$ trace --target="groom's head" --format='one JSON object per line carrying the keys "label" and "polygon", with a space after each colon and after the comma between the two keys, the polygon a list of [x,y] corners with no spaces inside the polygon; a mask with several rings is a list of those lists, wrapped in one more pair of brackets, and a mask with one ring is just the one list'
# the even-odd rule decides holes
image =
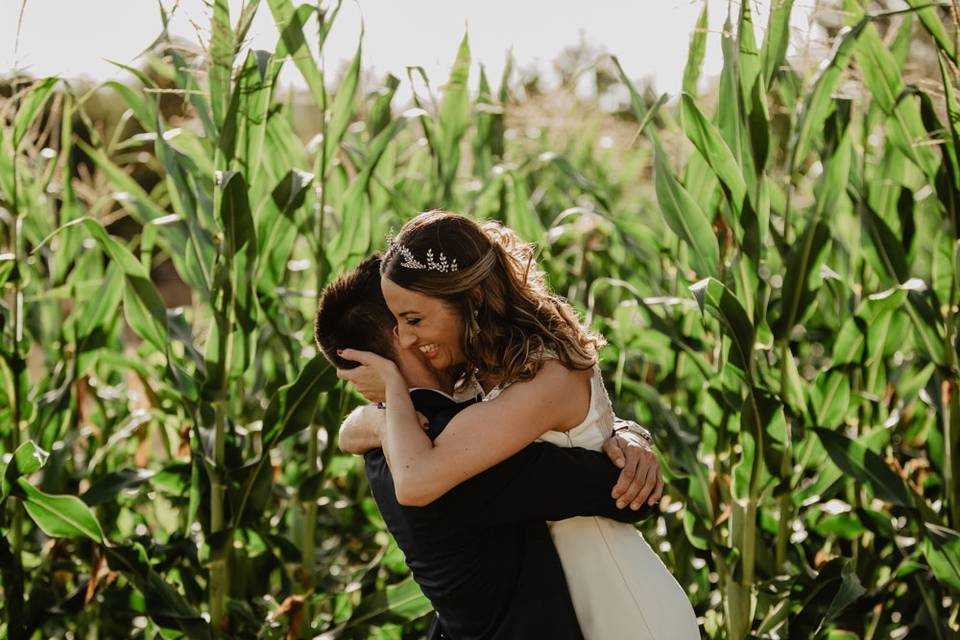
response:
{"label": "groom's head", "polygon": [[380,253],[375,253],[367,258],[355,269],[340,276],[325,288],[320,297],[314,325],[314,332],[316,343],[330,362],[337,368],[346,369],[357,367],[358,363],[345,360],[336,354],[336,350],[350,348],[373,352],[386,358],[395,359],[392,332],[395,321],[383,298],[380,286]]}

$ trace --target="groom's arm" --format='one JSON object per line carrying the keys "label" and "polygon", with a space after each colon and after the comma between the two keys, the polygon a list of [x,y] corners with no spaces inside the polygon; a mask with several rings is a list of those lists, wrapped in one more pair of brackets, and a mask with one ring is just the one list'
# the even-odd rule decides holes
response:
{"label": "groom's arm", "polygon": [[580,448],[563,448],[544,443],[533,443],[511,457],[458,486],[439,499],[452,517],[460,517],[480,527],[511,522],[557,520],[578,516],[603,516],[623,522],[637,522],[650,515],[651,509],[646,506],[638,510],[618,509],[611,492],[621,472],[604,454]]}

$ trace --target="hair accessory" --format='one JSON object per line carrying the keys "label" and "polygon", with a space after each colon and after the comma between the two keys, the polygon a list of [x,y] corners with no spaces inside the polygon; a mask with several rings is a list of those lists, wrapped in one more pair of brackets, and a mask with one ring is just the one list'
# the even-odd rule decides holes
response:
{"label": "hair accessory", "polygon": [[458,271],[458,266],[455,258],[451,263],[441,251],[436,259],[432,249],[428,250],[426,256],[426,264],[419,262],[410,250],[395,240],[395,236],[391,233],[386,236],[387,250],[384,257],[384,261],[388,260],[395,252],[399,252],[402,259],[401,266],[406,268],[418,270],[430,270],[445,273]]}

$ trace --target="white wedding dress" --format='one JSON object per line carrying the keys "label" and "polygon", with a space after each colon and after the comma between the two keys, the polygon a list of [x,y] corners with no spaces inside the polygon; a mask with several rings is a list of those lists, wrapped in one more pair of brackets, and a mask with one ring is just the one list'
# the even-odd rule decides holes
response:
{"label": "white wedding dress", "polygon": [[[577,617],[585,640],[698,640],[700,636],[695,614],[684,590],[634,525],[599,517],[576,517],[548,524],[563,567]],[[584,421],[566,432],[548,431],[537,440],[563,447],[579,447],[599,451],[612,430],[614,414],[599,367],[595,365],[591,379],[591,397],[589,411]],[[496,387],[484,396],[484,401],[493,400],[504,388]]]}

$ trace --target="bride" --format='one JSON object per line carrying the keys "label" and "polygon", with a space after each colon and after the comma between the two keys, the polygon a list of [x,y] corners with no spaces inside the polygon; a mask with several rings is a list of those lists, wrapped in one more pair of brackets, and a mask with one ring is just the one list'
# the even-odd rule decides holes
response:
{"label": "bride", "polygon": [[[363,390],[383,389],[387,410],[382,445],[394,478],[398,501],[408,505],[428,504],[460,483],[502,461],[537,439],[560,446],[599,449],[613,427],[614,416],[596,358],[603,339],[583,327],[567,302],[547,290],[530,245],[523,244],[512,231],[495,223],[480,224],[467,217],[435,210],[411,219],[389,245],[381,266],[383,296],[397,321],[398,340],[403,348],[418,348],[434,369],[458,371],[460,388],[476,382],[483,388],[484,400],[461,411],[434,442],[424,433],[410,399],[406,382],[394,362],[372,353],[348,349],[340,355],[363,366],[337,373]],[[578,620],[586,640],[699,639],[696,616],[681,586],[633,526],[598,517],[579,517],[550,524],[551,534],[561,560]]]}

